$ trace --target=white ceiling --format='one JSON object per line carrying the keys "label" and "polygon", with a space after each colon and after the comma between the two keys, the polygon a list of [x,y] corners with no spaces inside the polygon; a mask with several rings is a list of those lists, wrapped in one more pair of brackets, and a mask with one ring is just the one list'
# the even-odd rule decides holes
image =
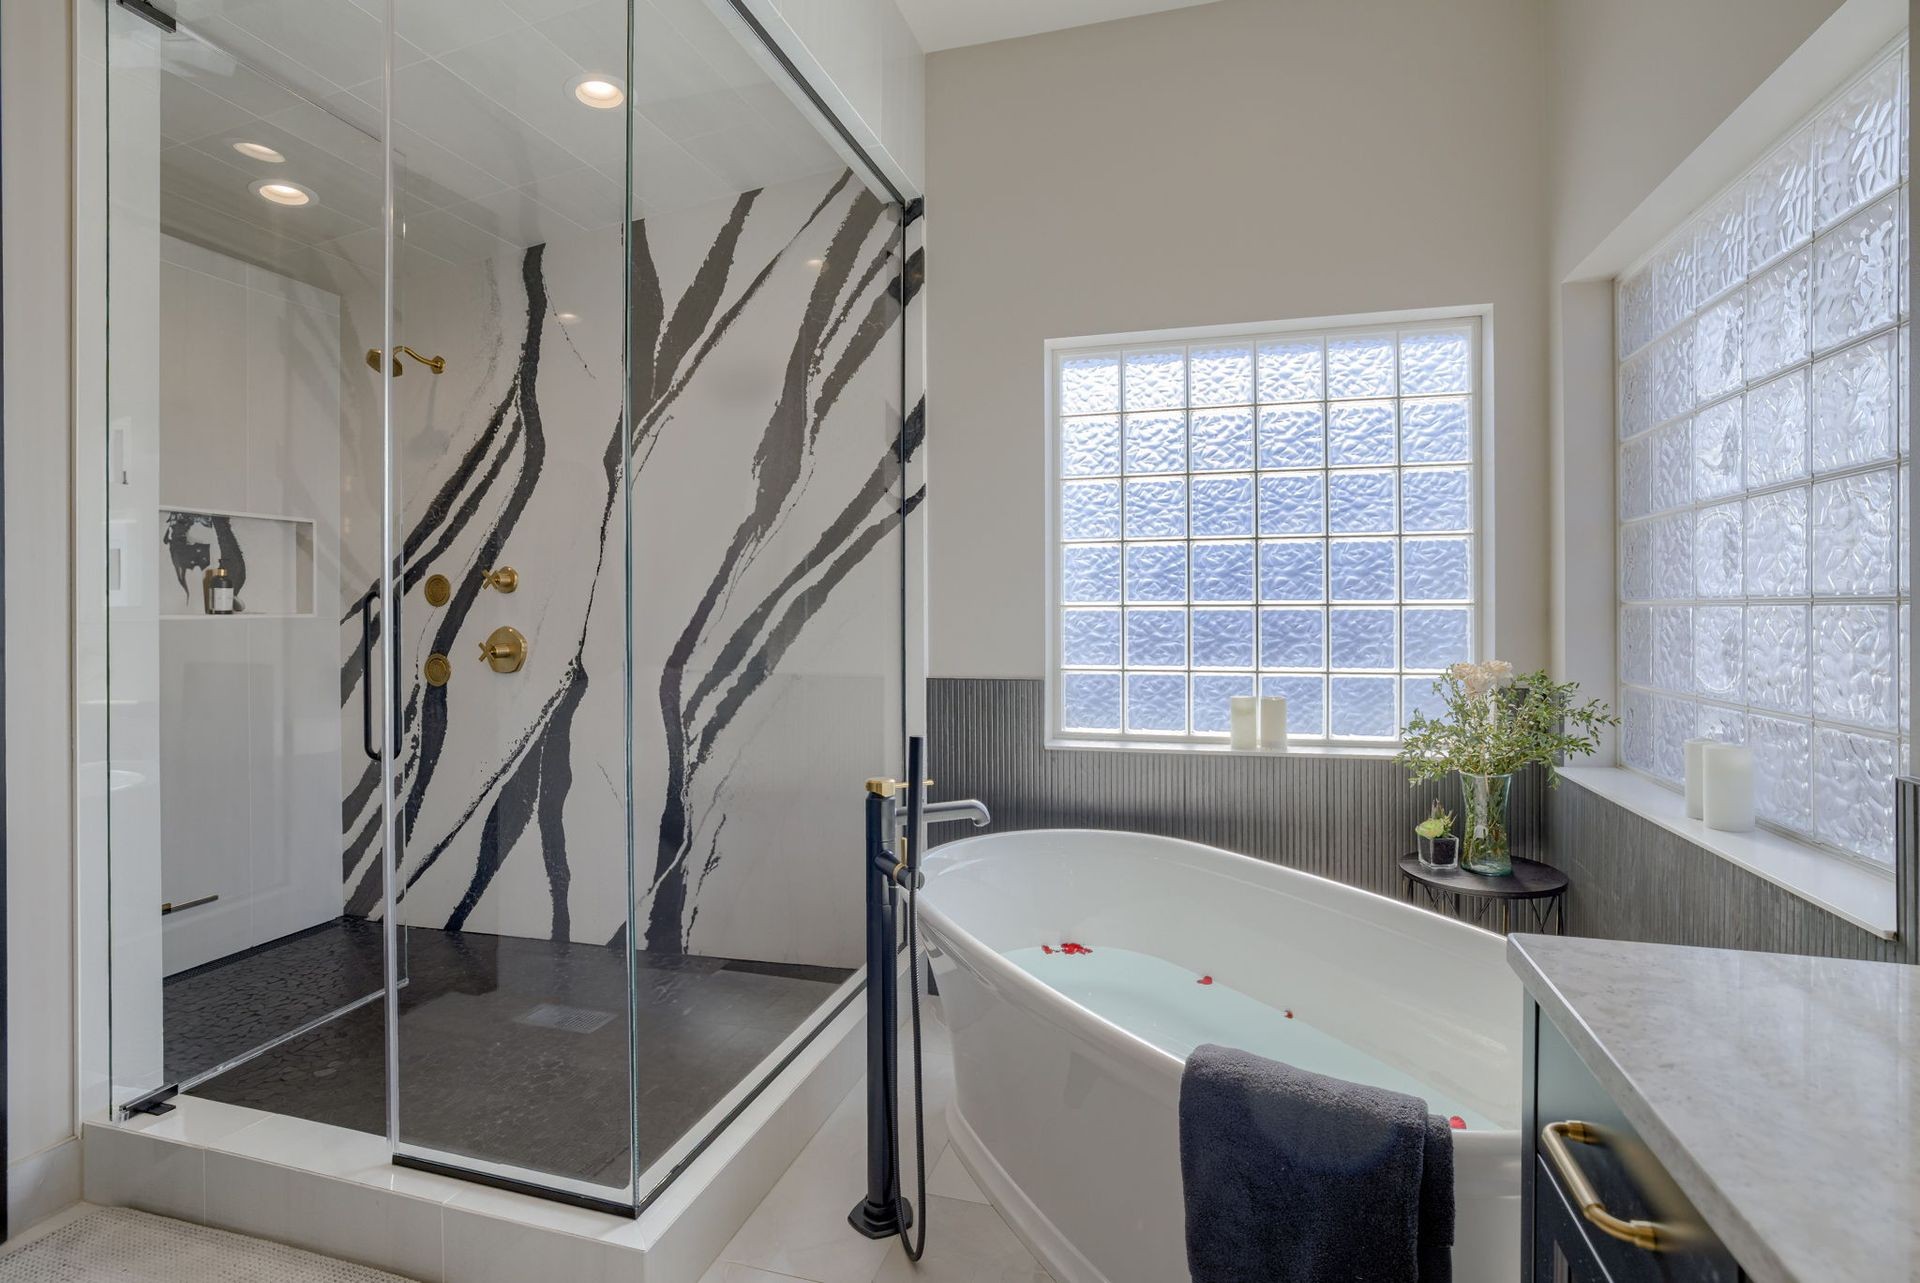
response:
{"label": "white ceiling", "polygon": [[1030,35],[1208,3],[1213,0],[895,0],[923,49],[928,52]]}
{"label": "white ceiling", "polygon": [[[173,234],[271,266],[289,266],[314,248],[371,267],[380,261],[382,0],[175,0],[176,17],[210,44],[180,33],[162,42],[162,223]],[[627,0],[414,0],[400,9],[394,42],[395,165],[407,251],[462,262],[619,223],[627,174],[623,110],[595,111],[572,98],[569,81],[584,72],[620,75],[627,56]],[[701,0],[634,0],[633,175],[635,217],[648,217],[840,166],[835,153]],[[253,195],[248,185],[262,179],[300,183],[317,196],[308,207],[278,208]],[[232,150],[236,141],[262,142],[287,156],[284,164],[254,161]]]}

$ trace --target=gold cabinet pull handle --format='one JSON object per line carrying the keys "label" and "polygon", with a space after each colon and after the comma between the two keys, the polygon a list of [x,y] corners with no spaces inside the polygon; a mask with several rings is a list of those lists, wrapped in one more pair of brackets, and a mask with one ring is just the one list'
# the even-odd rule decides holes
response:
{"label": "gold cabinet pull handle", "polygon": [[1662,1251],[1667,1232],[1654,1222],[1622,1219],[1608,1212],[1597,1192],[1573,1158],[1568,1146],[1569,1141],[1592,1145],[1603,1143],[1598,1129],[1585,1122],[1570,1120],[1548,1124],[1542,1129],[1541,1142],[1558,1176],[1585,1219],[1608,1236],[1649,1251]]}

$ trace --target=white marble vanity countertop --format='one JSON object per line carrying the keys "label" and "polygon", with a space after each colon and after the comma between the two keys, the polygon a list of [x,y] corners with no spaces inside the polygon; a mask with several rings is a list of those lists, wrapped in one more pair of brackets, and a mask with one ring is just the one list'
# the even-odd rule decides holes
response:
{"label": "white marble vanity countertop", "polygon": [[1515,935],[1509,939],[1508,959],[1525,986],[1756,1283],[1890,1283],[1920,1281],[1920,968],[1894,964],[1536,935]]}

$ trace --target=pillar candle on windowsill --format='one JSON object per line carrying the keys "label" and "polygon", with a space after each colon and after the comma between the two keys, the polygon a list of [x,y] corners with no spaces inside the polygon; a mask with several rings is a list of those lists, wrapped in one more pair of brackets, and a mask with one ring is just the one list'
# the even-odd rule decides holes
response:
{"label": "pillar candle on windowsill", "polygon": [[1702,757],[1705,747],[1720,742],[1710,738],[1695,738],[1684,741],[1684,787],[1686,814],[1689,818],[1702,819],[1704,814],[1702,799],[1703,775]]}
{"label": "pillar candle on windowsill", "polygon": [[1709,828],[1731,832],[1746,832],[1754,829],[1754,761],[1752,751],[1743,745],[1714,743],[1702,749],[1702,817]]}
{"label": "pillar candle on windowsill", "polygon": [[1286,751],[1288,734],[1288,706],[1285,697],[1269,696],[1259,699],[1258,743],[1261,748],[1276,751]]}
{"label": "pillar candle on windowsill", "polygon": [[1230,748],[1237,750],[1249,750],[1256,747],[1257,734],[1258,704],[1254,696],[1231,696],[1230,711]]}

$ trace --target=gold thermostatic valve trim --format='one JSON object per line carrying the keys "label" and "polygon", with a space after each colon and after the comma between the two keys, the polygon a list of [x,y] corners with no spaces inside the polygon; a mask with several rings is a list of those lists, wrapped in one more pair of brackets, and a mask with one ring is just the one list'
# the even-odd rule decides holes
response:
{"label": "gold thermostatic valve trim", "polygon": [[436,607],[445,605],[451,596],[451,583],[445,575],[435,573],[426,579],[423,590],[425,599],[429,605]]}
{"label": "gold thermostatic valve trim", "polygon": [[496,672],[502,674],[517,672],[524,664],[527,653],[527,643],[525,638],[518,630],[507,625],[495,629],[484,642],[480,643],[480,658]]}
{"label": "gold thermostatic valve trim", "polygon": [[503,566],[497,569],[483,572],[483,586],[493,588],[502,593],[513,593],[518,587],[518,573],[512,566]]}
{"label": "gold thermostatic valve trim", "polygon": [[434,652],[424,661],[422,670],[424,678],[430,686],[441,687],[447,684],[452,674],[452,666],[450,660],[444,653]]}

